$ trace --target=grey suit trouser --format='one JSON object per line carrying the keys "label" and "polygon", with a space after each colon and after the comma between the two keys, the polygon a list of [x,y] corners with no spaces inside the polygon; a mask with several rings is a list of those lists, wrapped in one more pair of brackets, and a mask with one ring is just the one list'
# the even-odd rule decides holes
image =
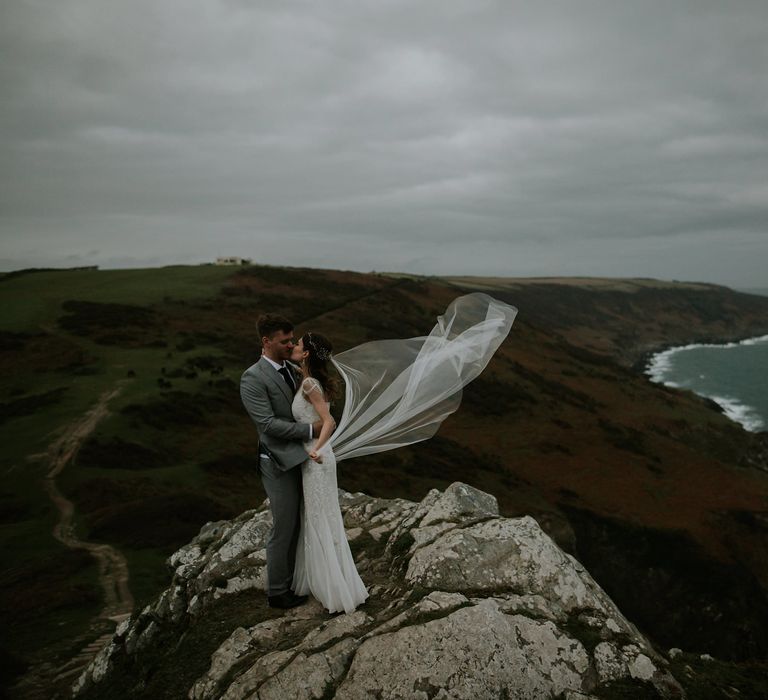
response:
{"label": "grey suit trouser", "polygon": [[303,499],[301,464],[286,471],[280,470],[268,456],[259,454],[259,469],[263,485],[270,502],[273,524],[266,544],[268,589],[267,594],[272,596],[287,592],[291,586],[294,571],[297,545],[300,532],[300,515]]}

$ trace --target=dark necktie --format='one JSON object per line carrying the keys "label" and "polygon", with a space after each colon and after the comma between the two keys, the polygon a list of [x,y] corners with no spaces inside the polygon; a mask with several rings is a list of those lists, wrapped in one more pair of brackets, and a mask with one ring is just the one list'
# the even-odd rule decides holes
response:
{"label": "dark necktie", "polygon": [[282,376],[293,393],[295,390],[295,384],[290,372],[286,366],[282,366],[278,371]]}

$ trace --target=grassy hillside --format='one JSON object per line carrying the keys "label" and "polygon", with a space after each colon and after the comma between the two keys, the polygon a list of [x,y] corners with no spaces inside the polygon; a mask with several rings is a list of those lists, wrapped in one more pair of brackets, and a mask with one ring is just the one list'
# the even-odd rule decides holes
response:
{"label": "grassy hillside", "polygon": [[64,547],[50,533],[60,517],[43,488],[52,460],[49,447],[105,393],[119,388],[104,417],[55,481],[75,507],[75,533],[86,541],[111,543],[128,558],[131,590],[138,608],[169,582],[162,560],[209,520],[233,516],[265,498],[255,467],[256,432],[240,404],[237,381],[244,368],[259,358],[254,319],[267,309],[292,317],[299,331],[322,329],[340,350],[370,339],[421,335],[461,290],[483,289],[518,306],[520,313],[511,334],[482,376],[467,388],[461,408],[431,441],[402,450],[340,463],[339,486],[380,496],[421,499],[429,488],[461,480],[497,495],[503,515],[532,514],[566,550],[578,555],[627,615],[658,643],[743,659],[768,653],[768,526],[768,444],[764,435],[749,435],[698,396],[653,385],[636,369],[644,354],[667,344],[768,334],[768,299],[709,285],[664,283],[646,280],[515,280],[414,278],[295,268],[202,266],[110,271],[87,270],[14,273],[0,278],[0,297],[5,311],[0,326],[0,433],[4,481],[0,497],[0,538],[6,556],[1,597],[4,639],[14,638],[13,656],[28,662],[66,658],[102,604],[97,567],[86,553]]}

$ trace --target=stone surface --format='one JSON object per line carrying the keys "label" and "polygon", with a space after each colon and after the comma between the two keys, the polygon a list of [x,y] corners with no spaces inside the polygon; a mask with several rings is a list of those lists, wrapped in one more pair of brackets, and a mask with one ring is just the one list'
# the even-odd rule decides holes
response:
{"label": "stone surface", "polygon": [[463,608],[442,618],[419,625],[409,625],[395,632],[376,636],[364,642],[355,655],[348,673],[336,692],[336,698],[350,700],[366,697],[390,698],[420,697],[435,697],[434,693],[442,689],[445,697],[478,700],[482,698],[495,699],[506,693],[508,697],[533,698],[553,697],[567,690],[579,690],[582,685],[582,675],[589,668],[589,657],[581,644],[561,632],[553,623],[537,621],[521,616],[509,616],[501,612],[494,601],[486,600],[477,605]]}
{"label": "stone surface", "polygon": [[[614,618],[623,619],[615,606],[578,562],[558,548],[530,516],[516,519],[496,519],[442,533],[429,544],[416,550],[410,560],[406,573],[406,579],[410,584],[445,590],[470,590],[494,592],[512,592],[520,594],[537,594],[568,611],[590,607],[606,615],[615,613]],[[620,625],[614,619],[613,624],[626,633],[636,633],[629,624]]]}
{"label": "stone surface", "polygon": [[455,482],[446,489],[434,502],[419,523],[419,527],[425,527],[439,523],[447,522],[455,524],[487,517],[497,517],[499,513],[497,499],[492,495],[481,491],[463,483]]}
{"label": "stone surface", "polygon": [[233,623],[222,638],[216,624],[217,607],[236,596],[265,589],[265,543],[272,523],[267,503],[232,520],[206,524],[195,539],[167,559],[172,583],[152,604],[120,625],[114,636],[72,687],[77,697],[99,698],[115,677],[135,678],[135,693],[151,692],[152,677],[160,664],[174,664],[173,654],[191,626],[210,625],[221,640],[191,685],[178,691],[192,700],[295,698],[513,698],[585,700],[600,696],[602,687],[614,681],[653,686],[661,698],[685,697],[660,656],[574,557],[562,552],[531,517],[500,518],[495,498],[458,481],[442,492],[432,489],[420,503],[339,492],[339,501],[358,567],[372,596],[352,614],[329,616],[316,600],[286,611],[269,610],[246,625]]}

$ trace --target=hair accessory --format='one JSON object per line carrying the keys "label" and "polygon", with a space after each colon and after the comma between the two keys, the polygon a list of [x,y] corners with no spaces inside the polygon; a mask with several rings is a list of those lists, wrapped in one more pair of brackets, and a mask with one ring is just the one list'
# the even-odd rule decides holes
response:
{"label": "hair accessory", "polygon": [[308,332],[307,336],[310,344],[317,358],[324,361],[328,359],[331,353],[327,348],[322,347],[318,347],[313,340],[311,332]]}

